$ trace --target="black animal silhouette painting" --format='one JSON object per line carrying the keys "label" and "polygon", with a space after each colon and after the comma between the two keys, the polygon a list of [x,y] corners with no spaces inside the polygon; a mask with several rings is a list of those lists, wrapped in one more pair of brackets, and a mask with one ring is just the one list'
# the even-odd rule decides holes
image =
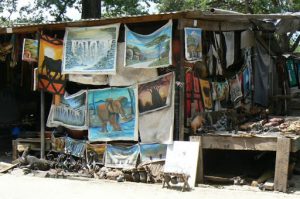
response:
{"label": "black animal silhouette painting", "polygon": [[171,98],[172,86],[171,87],[173,77],[173,73],[168,73],[168,74],[161,76],[153,81],[140,84],[139,83],[138,90],[138,96],[139,110],[140,114],[142,114],[164,108],[170,105]]}
{"label": "black animal silhouette painting", "polygon": [[52,38],[45,35],[43,35],[40,40],[39,51],[39,64],[38,68],[39,74],[39,89],[47,91],[54,94],[64,94],[65,90],[65,76],[61,74],[62,58],[63,45],[63,41],[58,39]]}

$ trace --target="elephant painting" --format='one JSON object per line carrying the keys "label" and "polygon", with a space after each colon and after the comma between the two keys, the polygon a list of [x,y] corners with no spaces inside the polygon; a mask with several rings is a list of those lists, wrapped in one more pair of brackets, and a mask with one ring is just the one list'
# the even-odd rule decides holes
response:
{"label": "elephant painting", "polygon": [[98,105],[98,116],[101,123],[102,128],[102,132],[108,132],[107,127],[107,123],[109,122],[113,129],[113,131],[122,131],[120,124],[119,118],[120,116],[125,119],[127,120],[131,119],[127,115],[124,109],[124,107],[127,103],[128,101],[127,97],[122,96],[114,100],[115,99],[110,98],[106,99],[106,103]]}

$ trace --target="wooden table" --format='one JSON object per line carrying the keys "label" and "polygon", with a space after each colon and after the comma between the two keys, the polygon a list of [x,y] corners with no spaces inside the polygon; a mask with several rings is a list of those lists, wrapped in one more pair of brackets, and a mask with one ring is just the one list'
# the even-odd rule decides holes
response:
{"label": "wooden table", "polygon": [[208,134],[210,135],[194,136],[190,136],[190,141],[198,141],[200,144],[198,164],[197,173],[197,181],[202,184],[204,180],[203,159],[203,149],[210,149],[233,150],[240,150],[263,151],[276,151],[276,163],[275,167],[274,188],[275,190],[285,192],[287,191],[288,181],[288,172],[290,152],[297,152],[300,148],[300,137],[289,138],[280,136],[272,137],[264,137],[242,136],[230,136],[218,135]]}
{"label": "wooden table", "polygon": [[[19,138],[17,139],[12,141],[12,148],[13,146],[12,153],[12,159],[14,160],[18,158],[18,152],[20,152],[24,151],[26,147],[30,147],[30,150],[36,151],[40,151],[40,147],[41,139],[39,138]],[[48,151],[51,149],[51,139],[47,138],[45,140],[45,150]]]}

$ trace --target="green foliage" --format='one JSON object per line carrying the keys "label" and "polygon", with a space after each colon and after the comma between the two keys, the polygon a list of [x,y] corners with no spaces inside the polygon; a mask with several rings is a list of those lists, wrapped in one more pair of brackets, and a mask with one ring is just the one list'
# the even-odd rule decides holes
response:
{"label": "green foliage", "polygon": [[205,10],[208,8],[218,8],[246,13],[270,13],[291,12],[295,12],[300,10],[300,0],[185,0],[159,0],[158,8],[160,12],[172,11],[176,11],[190,9],[198,9]]}

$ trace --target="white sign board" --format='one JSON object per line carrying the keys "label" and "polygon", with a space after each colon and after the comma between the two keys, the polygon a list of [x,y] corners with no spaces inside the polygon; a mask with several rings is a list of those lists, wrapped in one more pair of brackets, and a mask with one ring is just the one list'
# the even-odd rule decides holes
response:
{"label": "white sign board", "polygon": [[183,173],[190,176],[188,182],[190,187],[194,187],[196,183],[197,164],[199,152],[199,142],[177,141],[170,145],[168,145],[166,157],[166,162],[164,168],[164,172],[171,173]]}

